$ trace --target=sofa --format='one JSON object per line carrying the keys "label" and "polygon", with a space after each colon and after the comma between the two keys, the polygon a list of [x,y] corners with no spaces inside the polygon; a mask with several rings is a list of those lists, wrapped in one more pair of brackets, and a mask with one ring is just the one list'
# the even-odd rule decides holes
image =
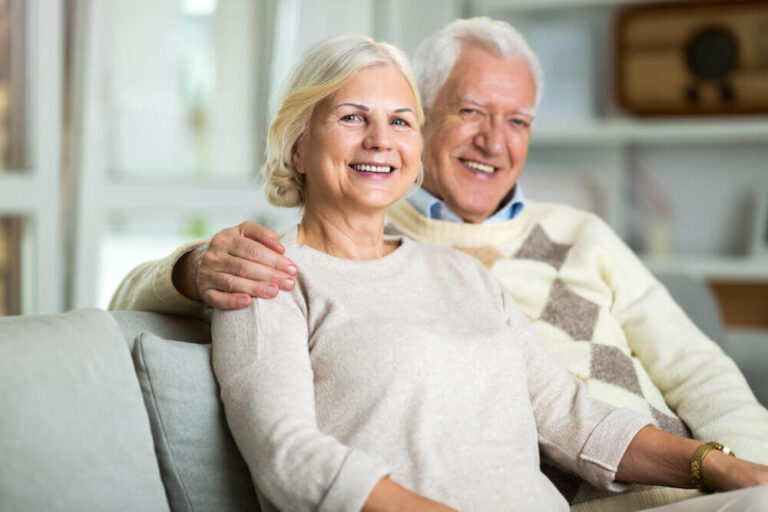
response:
{"label": "sofa", "polygon": [[[228,430],[210,363],[210,327],[204,320],[143,312],[85,309],[54,315],[0,318],[0,512],[21,511],[259,511],[258,502],[249,473]],[[572,510],[615,510],[609,498],[576,506]],[[697,493],[680,490],[677,500]]]}
{"label": "sofa", "polygon": [[93,308],[54,315],[0,319],[0,512],[108,511],[259,511],[258,503],[248,470],[227,428],[210,362],[210,329],[204,321],[143,312],[107,312]]}

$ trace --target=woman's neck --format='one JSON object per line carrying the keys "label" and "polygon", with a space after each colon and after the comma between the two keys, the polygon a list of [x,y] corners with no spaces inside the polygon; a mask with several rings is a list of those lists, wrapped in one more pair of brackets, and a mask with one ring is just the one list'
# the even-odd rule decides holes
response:
{"label": "woman's neck", "polygon": [[370,260],[380,258],[390,253],[396,248],[397,244],[385,242],[384,237],[385,214],[370,216],[351,217],[338,214],[325,214],[321,212],[306,210],[298,229],[297,238],[298,245],[306,245],[330,255],[353,260]]}

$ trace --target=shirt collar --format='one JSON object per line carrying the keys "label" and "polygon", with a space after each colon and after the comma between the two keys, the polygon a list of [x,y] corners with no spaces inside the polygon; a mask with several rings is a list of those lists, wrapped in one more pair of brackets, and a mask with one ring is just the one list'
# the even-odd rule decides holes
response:
{"label": "shirt collar", "polygon": [[[453,212],[445,202],[437,198],[423,188],[418,188],[414,185],[411,189],[407,198],[408,202],[421,213],[429,219],[439,220],[453,222],[465,222],[457,214]],[[491,224],[513,219],[523,211],[525,200],[522,188],[518,182],[514,188],[511,195],[496,212],[480,223]]]}

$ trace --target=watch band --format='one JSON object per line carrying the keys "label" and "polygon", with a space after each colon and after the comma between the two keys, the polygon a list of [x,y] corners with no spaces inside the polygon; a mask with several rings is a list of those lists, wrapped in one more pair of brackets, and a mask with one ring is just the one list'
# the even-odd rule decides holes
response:
{"label": "watch band", "polygon": [[709,441],[698,447],[693,456],[690,465],[690,471],[693,482],[695,488],[704,493],[710,493],[715,491],[707,487],[704,483],[701,470],[703,460],[708,453],[713,449],[721,451],[726,454],[732,456],[736,455],[726,446],[715,441]]}

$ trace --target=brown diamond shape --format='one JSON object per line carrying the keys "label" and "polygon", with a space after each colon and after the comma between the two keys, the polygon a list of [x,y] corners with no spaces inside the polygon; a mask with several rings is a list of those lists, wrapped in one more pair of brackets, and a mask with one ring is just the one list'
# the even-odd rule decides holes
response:
{"label": "brown diamond shape", "polygon": [[539,223],[533,229],[521,247],[515,255],[516,258],[525,259],[530,259],[547,263],[559,270],[563,264],[572,245],[570,244],[560,244],[552,241],[541,226]]}
{"label": "brown diamond shape", "polygon": [[660,429],[668,433],[675,435],[679,437],[692,438],[692,433],[686,424],[679,418],[670,416],[651,406],[652,415]]}
{"label": "brown diamond shape", "polygon": [[575,340],[591,341],[599,311],[598,305],[581,297],[570,290],[561,279],[556,279],[551,287],[548,299],[540,319],[550,323],[564,330]]}
{"label": "brown diamond shape", "polygon": [[457,246],[454,248],[478,259],[486,268],[490,269],[495,263],[497,261],[504,258],[503,254],[497,250],[494,246],[488,245],[489,246],[473,247],[463,247]]}
{"label": "brown diamond shape", "polygon": [[596,379],[622,387],[640,396],[643,396],[639,381],[632,361],[626,354],[616,347],[598,344],[592,344],[591,351],[590,374],[591,378]]}

